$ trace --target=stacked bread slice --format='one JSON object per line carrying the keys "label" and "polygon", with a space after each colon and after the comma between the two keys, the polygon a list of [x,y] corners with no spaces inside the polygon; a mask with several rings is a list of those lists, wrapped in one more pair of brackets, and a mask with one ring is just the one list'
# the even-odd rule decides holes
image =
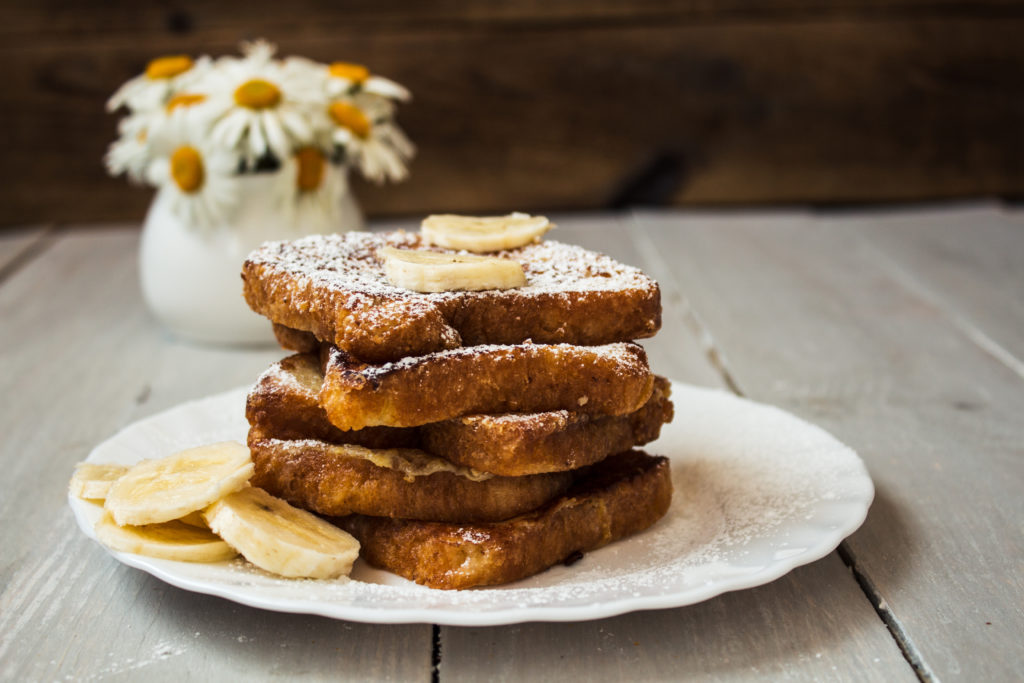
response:
{"label": "stacked bread slice", "polygon": [[[530,237],[525,244],[476,257],[412,233],[353,233],[266,244],[249,257],[242,272],[249,306],[270,318],[283,347],[299,352],[276,363],[259,378],[248,399],[249,443],[257,471],[252,482],[298,506],[327,517],[357,537],[365,561],[434,588],[463,588],[515,581],[650,526],[667,511],[672,489],[667,459],[632,449],[657,438],[661,425],[673,417],[667,381],[652,374],[643,349],[631,340],[652,336],[660,325],[659,287],[639,271],[585,249]],[[457,289],[445,289],[447,257],[477,273],[493,258],[521,264],[523,283],[468,292],[464,276]],[[415,291],[389,268],[392,254],[427,264],[416,280],[443,284],[435,291]]]}

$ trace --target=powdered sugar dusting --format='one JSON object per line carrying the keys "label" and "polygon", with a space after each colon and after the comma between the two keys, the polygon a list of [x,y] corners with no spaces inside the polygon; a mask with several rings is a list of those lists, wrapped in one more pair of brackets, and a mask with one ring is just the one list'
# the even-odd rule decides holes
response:
{"label": "powdered sugar dusting", "polygon": [[660,325],[660,292],[657,283],[637,269],[577,246],[545,241],[493,254],[522,264],[527,284],[515,288],[424,293],[398,287],[388,282],[380,252],[386,247],[461,254],[423,244],[419,235],[399,231],[390,233],[348,233],[341,235],[317,235],[297,240],[266,243],[250,254],[243,266],[244,293],[250,307],[282,326],[314,333],[319,339],[336,345],[365,360],[376,362],[464,345],[517,342],[529,340],[587,345],[652,337]]}
{"label": "powdered sugar dusting", "polygon": [[272,364],[259,375],[252,391],[272,392],[275,387],[280,387],[289,392],[310,401],[316,401],[323,380],[323,376],[317,358],[309,354],[295,354]]}
{"label": "powdered sugar dusting", "polygon": [[[399,231],[391,233],[350,232],[340,235],[315,235],[297,240],[266,243],[248,257],[251,262],[282,269],[294,275],[309,278],[324,286],[376,298],[398,298],[428,302],[443,302],[453,297],[492,296],[493,292],[457,292],[417,293],[392,285],[386,278],[382,261],[376,252],[384,247],[440,251],[452,251],[425,245],[418,234]],[[545,240],[511,250],[496,252],[494,256],[516,260],[523,264],[528,284],[515,290],[522,295],[616,290],[653,287],[653,281],[638,269],[618,263],[609,257],[577,246]]]}

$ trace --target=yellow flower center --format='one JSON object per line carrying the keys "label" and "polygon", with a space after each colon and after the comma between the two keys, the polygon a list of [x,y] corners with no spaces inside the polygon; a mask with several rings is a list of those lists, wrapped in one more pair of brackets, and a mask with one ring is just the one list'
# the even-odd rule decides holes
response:
{"label": "yellow flower center", "polygon": [[371,125],[369,120],[363,112],[357,107],[346,102],[337,101],[330,104],[328,110],[331,117],[336,124],[349,130],[357,136],[364,139],[369,135]]}
{"label": "yellow flower center", "polygon": [[329,65],[328,70],[331,76],[347,80],[356,83],[362,83],[368,78],[370,74],[368,69],[364,66],[359,64],[344,62],[335,62]]}
{"label": "yellow flower center", "polygon": [[175,150],[170,159],[171,175],[174,181],[183,192],[194,193],[202,187],[204,180],[204,168],[201,155],[196,149],[190,146],[182,146]]}
{"label": "yellow flower center", "polygon": [[193,60],[189,57],[185,55],[175,55],[173,56],[163,56],[150,61],[146,68],[145,74],[150,80],[168,79],[178,75],[187,71],[193,66]]}
{"label": "yellow flower center", "polygon": [[278,105],[282,97],[280,89],[275,85],[265,80],[256,78],[245,82],[235,90],[234,97],[236,103],[241,106],[253,109],[264,109],[274,107]]}
{"label": "yellow flower center", "polygon": [[181,107],[189,107],[202,102],[206,100],[206,95],[202,94],[181,93],[172,97],[166,104],[166,111],[169,113],[175,109]]}
{"label": "yellow flower center", "polygon": [[323,177],[325,165],[325,157],[316,147],[304,147],[299,149],[295,156],[298,165],[297,184],[299,190],[303,192],[313,191],[320,187]]}

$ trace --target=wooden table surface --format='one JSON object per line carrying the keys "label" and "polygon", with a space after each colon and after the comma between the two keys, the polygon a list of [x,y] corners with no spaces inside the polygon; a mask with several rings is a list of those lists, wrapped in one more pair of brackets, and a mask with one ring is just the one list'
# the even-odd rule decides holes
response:
{"label": "wooden table surface", "polygon": [[264,611],[175,588],[116,561],[78,530],[66,501],[67,479],[94,446],[134,420],[194,398],[250,383],[282,351],[196,347],[165,336],[144,308],[137,285],[136,226],[37,227],[0,233],[0,384],[5,402],[0,418],[0,515],[3,525],[0,613],[0,679],[13,681],[286,679],[459,681],[576,678],[594,680],[1021,680],[1024,670],[1024,212],[988,204],[893,211],[712,213],[666,212],[559,217],[558,239],[583,244],[645,269],[663,286],[663,330],[645,344],[656,371],[697,385],[718,386],[782,407],[824,427],[861,454],[878,490],[865,525],[828,556],[759,588],[725,594],[697,605],[578,623],[534,623],[484,628],[364,624]]}

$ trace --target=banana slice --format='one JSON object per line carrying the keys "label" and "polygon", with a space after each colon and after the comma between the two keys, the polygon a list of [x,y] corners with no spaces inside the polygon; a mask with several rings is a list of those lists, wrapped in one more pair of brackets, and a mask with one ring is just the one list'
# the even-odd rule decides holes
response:
{"label": "banana slice", "polygon": [[516,248],[534,241],[555,226],[545,217],[516,212],[505,216],[487,217],[465,216],[447,214],[427,216],[421,223],[421,235],[431,244],[447,248],[483,253]]}
{"label": "banana slice", "polygon": [[202,529],[209,529],[201,510],[196,510],[180,518],[179,521],[190,526]]}
{"label": "banana slice", "polygon": [[108,511],[96,524],[95,533],[101,542],[114,550],[165,559],[193,562],[215,562],[235,557],[238,553],[227,543],[208,530],[200,529],[177,520],[140,526],[119,526]]}
{"label": "banana slice", "polygon": [[203,513],[210,528],[241,553],[248,561],[264,570],[287,577],[322,578],[335,578],[349,573],[353,562],[358,557],[359,543],[351,535],[306,511],[297,508],[257,487],[247,487],[214,503]]}
{"label": "banana slice", "polygon": [[383,260],[386,277],[393,285],[414,291],[427,293],[460,290],[473,291],[495,289],[507,289],[526,285],[526,280],[522,265],[518,261],[486,256],[450,254],[385,247],[377,252]]}
{"label": "banana slice", "polygon": [[143,525],[179,519],[194,511],[204,508],[218,499],[243,487],[252,475],[254,468],[248,448],[236,442],[223,442],[186,450],[162,459],[143,461],[132,467],[114,483],[107,495],[104,505],[118,525]]}
{"label": "banana slice", "polygon": [[81,463],[76,466],[74,474],[69,484],[69,489],[72,494],[79,498],[91,500],[102,500],[106,498],[110,489],[115,481],[130,469],[125,465],[107,464]]}

